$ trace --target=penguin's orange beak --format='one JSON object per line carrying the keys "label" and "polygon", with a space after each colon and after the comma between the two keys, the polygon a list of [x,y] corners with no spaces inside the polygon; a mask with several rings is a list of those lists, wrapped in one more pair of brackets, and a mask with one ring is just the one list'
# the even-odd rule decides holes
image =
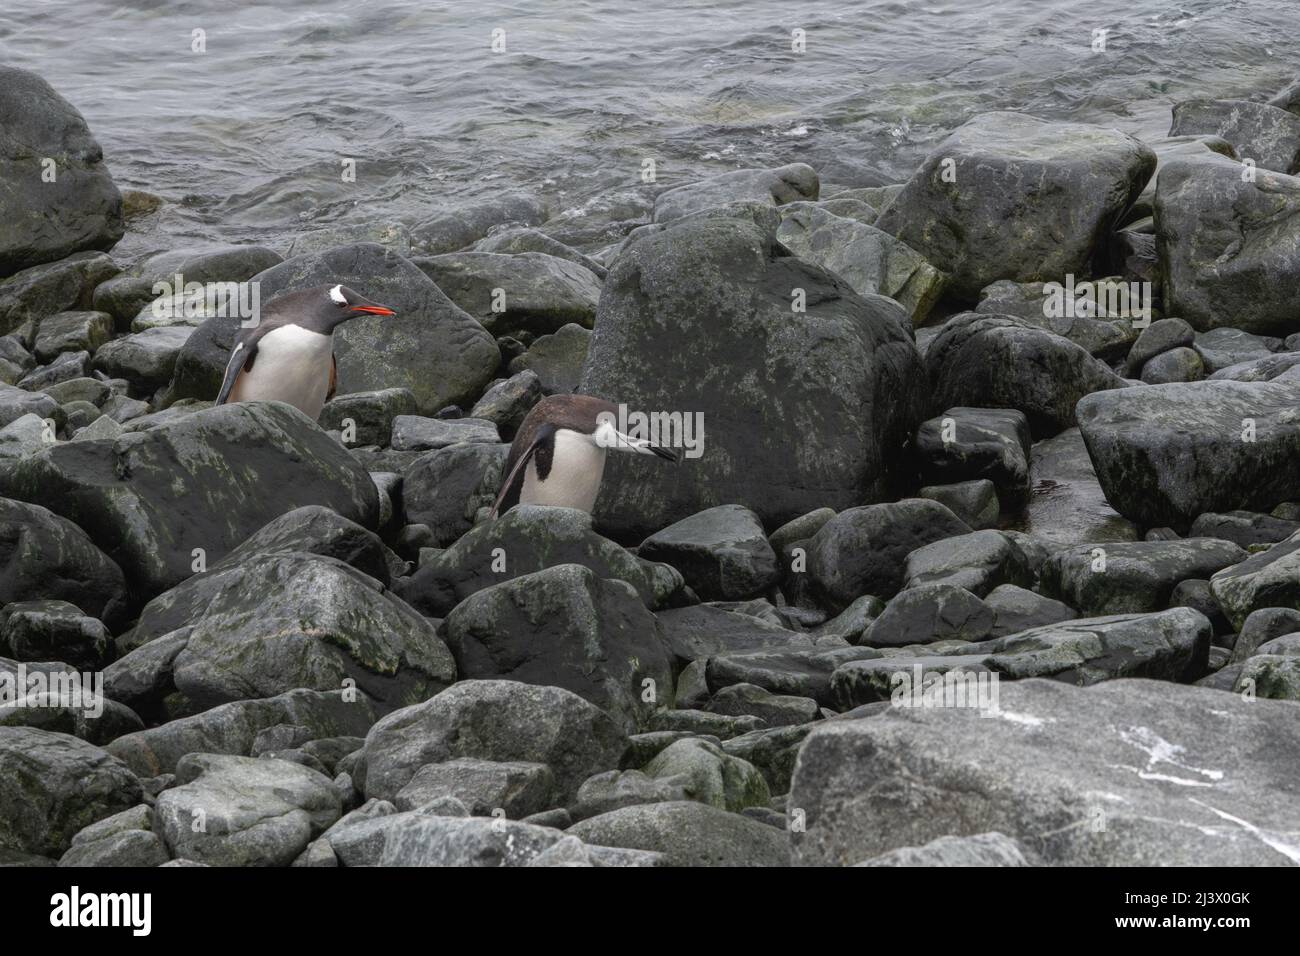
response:
{"label": "penguin's orange beak", "polygon": [[357,305],[352,307],[351,311],[384,316],[390,316],[396,314],[394,310],[380,305]]}

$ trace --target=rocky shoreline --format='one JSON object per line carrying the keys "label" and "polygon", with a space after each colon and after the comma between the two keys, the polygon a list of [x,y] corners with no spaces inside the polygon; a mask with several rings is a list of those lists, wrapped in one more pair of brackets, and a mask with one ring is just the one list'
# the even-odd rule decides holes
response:
{"label": "rocky shoreline", "polygon": [[[667,190],[648,185],[572,218],[521,192],[396,227],[314,230],[281,250],[255,245],[172,247],[122,262],[111,251],[128,232],[145,235],[164,198],[116,188],[85,120],[38,76],[3,67],[0,78],[0,455],[0,864],[17,866],[718,865],[1283,865],[1300,863],[1300,312],[1300,85],[1260,101],[1195,100],[1176,106],[1169,138],[1147,144],[1113,130],[999,112],[976,116],[941,143],[907,182],[881,188],[826,183],[806,164],[741,170]],[[612,455],[594,513],[524,505],[490,519],[510,439],[542,396],[578,391],[681,425],[700,416],[699,453],[674,467]],[[316,422],[281,403],[212,404],[249,302],[339,282],[398,312],[351,322],[334,336],[339,389]]]}

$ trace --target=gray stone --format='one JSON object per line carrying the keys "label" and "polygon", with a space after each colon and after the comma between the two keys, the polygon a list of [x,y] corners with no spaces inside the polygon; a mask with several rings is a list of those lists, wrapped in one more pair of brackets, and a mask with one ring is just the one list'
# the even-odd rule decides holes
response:
{"label": "gray stone", "polygon": [[1262,167],[1282,173],[1295,173],[1300,166],[1300,117],[1271,105],[1238,100],[1195,99],[1177,103],[1174,107],[1170,136],[1206,134],[1219,136],[1231,144],[1242,161],[1250,160]]}
{"label": "gray stone", "polygon": [[854,865],[861,867],[988,867],[999,866],[1020,867],[1029,866],[1018,844],[998,831],[968,836],[942,836],[920,847],[901,847]]}
{"label": "gray stone", "polygon": [[1029,495],[1029,457],[1031,442],[1028,422],[1023,412],[1010,409],[988,409],[955,407],[922,423],[917,430],[915,444],[924,480],[934,484],[983,479],[991,480],[998,490],[1000,502],[1009,510],[1021,504]]}
{"label": "gray stone", "polygon": [[990,637],[996,638],[1047,625],[1063,622],[1077,617],[1077,613],[1067,605],[1012,584],[1005,584],[997,587],[985,597],[984,603],[993,612],[994,621],[989,633]]}
{"label": "gray stone", "polygon": [[1000,584],[1016,584],[1027,587],[1034,583],[1034,571],[1027,556],[1018,543],[1007,534],[989,529],[943,539],[918,548],[907,555],[904,568],[905,588],[936,584],[945,584],[968,590],[978,597],[983,597]]}
{"label": "gray stone", "polygon": [[994,621],[993,611],[967,589],[947,584],[928,584],[908,588],[897,595],[862,634],[861,643],[873,647],[896,647],[950,640],[981,641],[990,634]]}
{"label": "gray stone", "polygon": [[542,391],[545,395],[576,392],[579,384],[591,337],[591,331],[576,323],[570,323],[563,326],[554,333],[538,337],[522,355],[517,356],[510,361],[509,370],[513,375],[527,370],[535,372],[539,379]]}
{"label": "gray stone", "polygon": [[694,738],[676,741],[663,750],[644,767],[644,773],[652,778],[682,782],[690,799],[731,812],[738,812],[748,807],[767,806],[771,797],[766,781],[758,770],[746,760],[725,753],[718,744]]}
{"label": "gray stone", "polygon": [[422,451],[435,450],[463,442],[497,444],[501,441],[496,424],[489,421],[471,418],[447,420],[407,415],[398,415],[393,419],[391,443],[394,450],[405,451]]}
{"label": "gray stone", "polygon": [[669,564],[681,572],[687,585],[705,600],[740,600],[762,593],[780,578],[776,557],[757,515],[741,505],[721,505],[680,520],[645,539],[637,549],[637,554],[644,559]]}
{"label": "gray stone", "polygon": [[802,200],[817,200],[820,186],[816,172],[806,164],[796,163],[772,169],[744,169],[722,174],[665,191],[655,198],[653,217],[655,222],[661,223],[712,207],[738,201],[753,202],[777,206]]}
{"label": "gray stone", "polygon": [[544,395],[538,374],[529,370],[524,370],[514,374],[508,379],[500,381],[488,389],[470,411],[470,418],[493,422],[504,437],[512,438],[528,413]]}
{"label": "gray stone", "polygon": [[520,193],[506,192],[435,215],[411,228],[411,245],[413,250],[429,255],[451,252],[464,248],[484,237],[495,227],[505,223],[521,223],[525,225],[537,225],[547,218],[546,206],[536,197]]}
{"label": "gray stone", "polygon": [[1224,569],[1210,579],[1212,590],[1225,614],[1236,627],[1241,628],[1251,612],[1267,607],[1300,609],[1300,531],[1261,553],[1254,554],[1239,563]]}
{"label": "gray stone", "polygon": [[996,526],[1000,513],[1000,506],[996,486],[989,479],[974,479],[947,485],[932,485],[921,488],[917,493],[917,497],[935,500],[947,507],[965,523],[976,530],[992,528]]}
{"label": "gray stone", "polygon": [[789,863],[789,836],[773,827],[696,802],[659,803],[628,807],[600,815],[576,824],[566,832],[589,843],[654,851],[664,854],[668,866],[783,866]]}
{"label": "gray stone", "polygon": [[53,314],[40,320],[34,344],[34,354],[39,361],[48,362],[64,351],[86,351],[93,354],[112,337],[114,329],[112,317],[106,313],[93,311],[72,311]]}
{"label": "gray stone", "polygon": [[493,816],[495,811],[503,811],[508,819],[520,819],[550,807],[555,787],[553,773],[545,764],[516,761],[488,761],[471,758],[459,758],[448,761],[428,764],[418,770],[412,778],[396,795],[394,802],[399,811],[418,809],[441,797],[454,797],[464,802],[470,816]]}
{"label": "gray stone", "polygon": [[1162,353],[1145,362],[1141,372],[1141,379],[1144,383],[1154,385],[1175,382],[1189,382],[1201,380],[1204,376],[1204,364],[1199,354],[1192,348],[1180,347]]}
{"label": "gray stone", "polygon": [[473,528],[479,509],[491,507],[498,493],[508,449],[508,445],[474,442],[455,444],[420,456],[407,467],[403,475],[401,497],[403,511],[408,522],[427,526],[431,530],[433,547],[449,547]]}
{"label": "gray stone", "polygon": [[405,388],[389,388],[337,396],[325,404],[317,421],[321,428],[328,431],[344,429],[351,422],[354,445],[387,445],[390,440],[394,421],[397,417],[414,415],[417,410],[417,403],[411,391]]}

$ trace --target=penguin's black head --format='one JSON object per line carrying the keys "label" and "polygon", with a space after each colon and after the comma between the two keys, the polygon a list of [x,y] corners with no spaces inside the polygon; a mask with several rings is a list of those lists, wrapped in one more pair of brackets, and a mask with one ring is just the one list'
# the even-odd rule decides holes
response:
{"label": "penguin's black head", "polygon": [[394,310],[369,300],[345,286],[337,284],[332,286],[322,286],[312,291],[310,324],[315,327],[315,331],[330,332],[341,323],[350,319],[368,315],[391,316],[395,314]]}

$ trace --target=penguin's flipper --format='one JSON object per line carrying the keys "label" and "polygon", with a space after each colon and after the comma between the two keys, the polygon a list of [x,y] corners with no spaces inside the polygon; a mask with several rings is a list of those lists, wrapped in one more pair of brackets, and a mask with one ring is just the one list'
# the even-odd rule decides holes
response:
{"label": "penguin's flipper", "polygon": [[332,355],[331,358],[331,370],[327,393],[325,400],[328,402],[334,398],[337,390],[337,359]]}
{"label": "penguin's flipper", "polygon": [[239,377],[244,371],[252,368],[258,348],[256,341],[249,343],[238,341],[233,348],[226,370],[222,385],[215,402],[218,406],[226,403]]}
{"label": "penguin's flipper", "polygon": [[[519,457],[502,484],[501,490],[490,512],[490,518],[495,519],[518,503],[522,494],[528,463],[541,452],[543,457],[548,457],[554,446],[556,429],[553,425],[547,424],[538,429],[531,442]],[[549,473],[549,461],[544,471]]]}

